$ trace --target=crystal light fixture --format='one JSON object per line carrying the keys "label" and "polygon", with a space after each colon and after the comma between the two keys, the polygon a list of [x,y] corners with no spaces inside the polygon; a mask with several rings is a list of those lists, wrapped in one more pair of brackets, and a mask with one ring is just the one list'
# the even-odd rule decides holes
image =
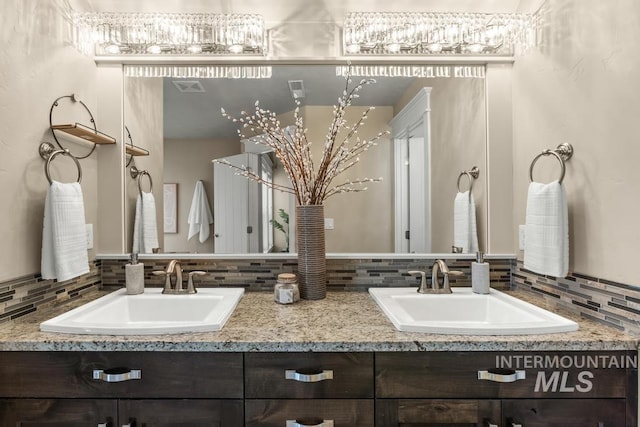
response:
{"label": "crystal light fixture", "polygon": [[266,55],[266,41],[264,21],[262,16],[254,14],[167,13],[125,13],[103,12],[73,12],[72,16],[74,44],[81,52],[98,56],[121,55],[220,55],[224,54],[241,55]]}
{"label": "crystal light fixture", "polygon": [[382,55],[391,54],[436,55],[440,54],[459,55],[514,55],[516,48],[527,48],[533,44],[535,37],[534,15],[525,14],[440,13],[360,12],[347,14],[343,29],[343,50],[345,55],[358,55],[365,54]]}

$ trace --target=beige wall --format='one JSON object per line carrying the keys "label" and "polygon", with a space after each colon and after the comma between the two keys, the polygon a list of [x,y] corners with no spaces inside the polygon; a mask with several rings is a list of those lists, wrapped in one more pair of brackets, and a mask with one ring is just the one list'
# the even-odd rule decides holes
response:
{"label": "beige wall", "polygon": [[[549,0],[541,12],[544,24],[540,46],[516,60],[513,73],[514,129],[514,222],[520,225],[524,220],[529,165],[536,154],[547,148],[555,148],[559,143],[570,142],[575,148],[574,157],[568,162],[565,182],[569,206],[570,238],[570,270],[577,272],[640,286],[637,266],[638,244],[640,240],[638,213],[640,208],[638,164],[640,157],[639,131],[637,125],[640,114],[640,57],[638,53],[640,4],[637,0],[619,0],[612,2],[593,0]],[[559,167],[550,160],[536,163],[536,179],[554,179]],[[545,174],[543,168],[547,166],[554,168],[552,176]],[[517,249],[515,238],[512,248]]]}
{"label": "beige wall", "polygon": [[[102,119],[97,108],[96,68],[92,60],[79,54],[68,42],[62,14],[66,9],[63,1],[5,0],[0,5],[0,103],[0,216],[0,258],[2,262],[0,281],[40,271],[42,227],[45,194],[48,186],[43,170],[44,162],[38,155],[38,146],[43,141],[54,142],[49,129],[49,111],[53,102],[57,97],[74,93],[79,94],[92,111],[99,127]],[[86,222],[96,225],[98,213],[97,179],[98,155],[94,153],[91,157],[81,160],[83,175],[82,186],[84,197]],[[76,168],[70,159],[57,156],[51,168],[52,177],[63,182],[75,180]],[[55,120],[61,111],[61,120],[67,113],[88,125],[87,114],[68,103],[61,103],[54,115]],[[74,153],[81,156],[88,151],[86,144],[60,139]],[[100,249],[100,236],[94,235],[94,250],[89,253],[91,260]],[[101,146],[98,151],[117,150],[117,146]],[[62,112],[67,107],[74,112]]]}
{"label": "beige wall", "polygon": [[[130,252],[132,248],[136,201],[139,192],[138,180],[132,178],[129,172],[131,166],[148,171],[152,180],[154,197],[156,204],[156,213],[159,247],[164,249],[163,232],[163,161],[164,157],[163,142],[163,83],[161,78],[126,78],[125,82],[124,111],[124,124],[129,130],[133,144],[149,151],[149,156],[135,156],[128,167],[124,169],[126,225],[126,245],[125,252]],[[149,180],[145,176],[141,181],[142,191],[149,192]],[[129,144],[129,140],[125,132],[124,143]]]}
{"label": "beige wall", "polygon": [[[383,182],[367,184],[368,190],[363,192],[338,194],[327,199],[325,206],[325,217],[334,219],[334,230],[326,230],[326,252],[393,252],[393,205],[392,190],[393,186],[392,147],[389,138],[385,138],[360,157],[360,163],[335,179],[333,184],[339,184],[348,179],[383,177]],[[307,129],[308,140],[313,142],[314,162],[319,165],[326,134],[333,117],[333,107],[308,106],[301,109]],[[377,107],[370,112],[366,124],[360,128],[358,135],[364,139],[372,138],[379,132],[389,130],[388,124],[393,116],[393,107]],[[350,125],[360,118],[366,107],[351,106],[344,117]]]}
{"label": "beige wall", "polygon": [[[396,115],[411,100],[422,87],[431,87],[431,174],[432,253],[450,253],[453,242],[453,203],[457,190],[457,181],[459,173],[477,166],[480,170],[479,177],[474,183],[473,192],[477,215],[479,247],[486,252],[486,229],[487,219],[485,151],[486,132],[485,83],[482,79],[425,79],[417,79],[406,91],[395,106]],[[462,191],[469,189],[469,183],[466,175],[460,181]]]}
{"label": "beige wall", "polygon": [[[213,167],[211,160],[241,153],[240,143],[237,139],[233,140],[165,139],[164,144],[164,183],[178,183],[178,234],[164,234],[164,252],[212,253],[214,249],[212,236],[203,243],[199,242],[198,235],[188,241],[188,225],[187,221],[196,182],[202,180],[208,197],[211,209],[213,209]],[[213,235],[213,224],[211,230]]]}

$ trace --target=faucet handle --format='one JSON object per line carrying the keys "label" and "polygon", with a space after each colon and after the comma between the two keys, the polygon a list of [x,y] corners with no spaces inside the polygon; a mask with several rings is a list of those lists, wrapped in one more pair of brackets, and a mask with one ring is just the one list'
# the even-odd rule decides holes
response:
{"label": "faucet handle", "polygon": [[464,276],[464,272],[456,270],[449,270],[448,273],[449,275],[454,276]]}
{"label": "faucet handle", "polygon": [[422,271],[414,270],[410,271],[408,271],[408,274],[415,275],[420,275],[421,277],[421,283],[418,292],[425,292],[423,291],[427,288],[426,277],[426,272]]}
{"label": "faucet handle", "polygon": [[171,279],[170,277],[171,273],[166,271],[161,270],[159,271],[152,271],[152,274],[157,275],[165,275],[165,281],[164,290],[170,290],[171,288]]}
{"label": "faucet handle", "polygon": [[197,293],[197,290],[195,289],[193,276],[199,275],[197,276],[200,276],[208,274],[204,271],[192,271],[188,273],[187,293]]}

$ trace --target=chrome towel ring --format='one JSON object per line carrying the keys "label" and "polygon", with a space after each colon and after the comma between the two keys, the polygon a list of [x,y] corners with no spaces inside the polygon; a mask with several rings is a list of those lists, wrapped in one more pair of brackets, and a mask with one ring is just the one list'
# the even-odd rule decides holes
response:
{"label": "chrome towel ring", "polygon": [[49,183],[52,184],[52,181],[50,173],[50,165],[54,158],[60,154],[68,156],[73,160],[76,165],[78,173],[77,182],[80,183],[82,178],[82,169],[78,159],[67,149],[55,150],[54,146],[47,142],[42,142],[39,148],[39,153],[42,158],[46,160],[44,168],[46,177]]}
{"label": "chrome towel ring", "polygon": [[149,193],[151,193],[153,189],[153,184],[151,176],[148,171],[144,170],[140,170],[135,166],[131,166],[130,170],[130,174],[133,179],[137,179],[138,187],[140,194],[144,193],[143,192],[142,187],[142,179],[145,175],[149,181]]}
{"label": "chrome towel ring", "polygon": [[534,158],[530,166],[529,172],[529,176],[530,182],[533,182],[533,169],[535,164],[540,157],[552,155],[557,159],[560,164],[561,168],[560,177],[558,181],[560,183],[562,183],[566,172],[565,162],[571,158],[573,154],[573,148],[571,144],[567,143],[562,143],[554,150],[547,149],[543,151]]}
{"label": "chrome towel ring", "polygon": [[467,190],[471,193],[475,179],[477,179],[479,175],[479,168],[475,165],[471,170],[467,171],[462,171],[459,175],[457,181],[457,186],[458,192],[462,192],[460,188],[460,181],[463,176],[467,176],[469,180],[469,190]]}

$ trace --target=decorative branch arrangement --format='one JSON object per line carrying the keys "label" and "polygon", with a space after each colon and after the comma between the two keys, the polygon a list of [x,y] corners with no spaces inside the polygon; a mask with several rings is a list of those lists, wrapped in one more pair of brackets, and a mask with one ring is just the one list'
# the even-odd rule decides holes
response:
{"label": "decorative branch arrangement", "polygon": [[300,100],[295,100],[296,106],[294,113],[295,124],[293,130],[283,129],[274,112],[260,108],[259,101],[255,102],[255,111],[251,114],[243,110],[238,117],[231,116],[222,108],[222,115],[232,121],[240,124],[239,134],[241,138],[248,138],[244,132],[248,130],[252,133],[251,137],[258,143],[272,148],[276,156],[281,162],[291,182],[291,187],[281,185],[263,180],[259,175],[243,166],[239,167],[222,160],[216,161],[239,170],[239,174],[277,190],[295,194],[297,205],[321,205],[329,197],[339,193],[363,191],[367,189],[365,183],[382,181],[382,177],[347,180],[342,184],[332,185],[332,181],[339,175],[356,165],[360,160],[359,156],[373,146],[377,145],[378,140],[390,132],[381,132],[371,139],[362,139],[357,135],[359,128],[366,122],[369,112],[376,107],[368,107],[357,121],[350,126],[345,119],[345,112],[354,99],[359,97],[358,92],[366,85],[376,82],[372,79],[363,79],[353,87],[349,72],[345,78],[345,88],[337,103],[333,108],[333,119],[327,133],[322,156],[317,168],[314,164],[311,152],[312,142],[307,140],[306,130],[300,111]]}

